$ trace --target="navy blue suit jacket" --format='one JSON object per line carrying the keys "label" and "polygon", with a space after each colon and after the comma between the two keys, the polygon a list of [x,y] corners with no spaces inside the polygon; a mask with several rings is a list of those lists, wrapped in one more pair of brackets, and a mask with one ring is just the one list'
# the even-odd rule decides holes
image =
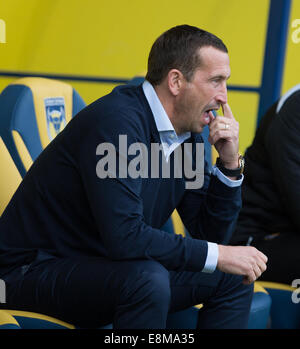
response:
{"label": "navy blue suit jacket", "polygon": [[[171,171],[171,178],[119,178],[98,178],[96,171],[97,165],[104,155],[97,155],[98,144],[109,143],[115,146],[117,168],[119,157],[119,135],[126,135],[128,144],[139,142],[145,144],[149,150],[153,142],[161,143],[151,110],[142,90],[141,86],[121,86],[114,89],[110,94],[99,99],[81,111],[40,155],[28,172],[0,219],[0,278],[14,269],[39,258],[57,257],[96,256],[113,260],[154,259],[170,270],[179,270],[202,271],[207,255],[207,241],[226,243],[229,239],[241,205],[240,187],[230,188],[206,171],[204,186],[198,190],[185,189],[185,178],[174,178]],[[176,207],[191,237],[185,238],[165,232],[160,229]],[[193,134],[186,142],[192,143],[203,142],[201,134]],[[170,161],[172,166],[174,158],[172,153]],[[128,163],[135,156],[128,156]]]}

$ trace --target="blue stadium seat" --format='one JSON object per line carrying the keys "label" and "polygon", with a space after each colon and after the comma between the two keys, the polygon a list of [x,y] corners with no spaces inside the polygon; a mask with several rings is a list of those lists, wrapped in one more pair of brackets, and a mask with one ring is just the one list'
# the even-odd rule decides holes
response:
{"label": "blue stadium seat", "polygon": [[275,282],[259,281],[258,283],[268,292],[271,298],[272,304],[270,312],[270,329],[300,329],[300,284],[297,285],[297,288],[289,285]]}
{"label": "blue stadium seat", "polygon": [[5,169],[1,171],[0,192],[0,217],[11,198],[20,183],[22,179],[3,141],[0,135],[0,159],[1,169]]}
{"label": "blue stadium seat", "polygon": [[68,84],[57,80],[33,77],[27,77],[18,79],[3,90],[0,96],[0,134],[14,161],[22,177],[23,177],[32,163],[53,138],[63,129],[67,122],[85,106],[84,102],[77,92]]}
{"label": "blue stadium seat", "polygon": [[[31,164],[52,139],[57,135],[71,118],[86,105],[78,94],[70,85],[54,80],[39,78],[24,78],[18,80],[4,89],[0,96],[0,159],[1,167],[0,196],[0,216],[5,208]],[[0,329],[19,328],[45,328],[49,329],[68,328],[75,328],[75,326],[45,315],[37,313],[0,309]]]}

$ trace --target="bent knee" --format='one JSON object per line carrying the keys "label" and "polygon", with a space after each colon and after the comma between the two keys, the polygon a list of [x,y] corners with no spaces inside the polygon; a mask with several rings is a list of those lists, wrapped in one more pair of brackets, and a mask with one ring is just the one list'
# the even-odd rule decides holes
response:
{"label": "bent knee", "polygon": [[134,261],[132,267],[129,271],[127,275],[127,285],[131,291],[126,295],[129,295],[145,299],[149,302],[156,304],[169,303],[171,295],[169,272],[159,263],[155,261]]}

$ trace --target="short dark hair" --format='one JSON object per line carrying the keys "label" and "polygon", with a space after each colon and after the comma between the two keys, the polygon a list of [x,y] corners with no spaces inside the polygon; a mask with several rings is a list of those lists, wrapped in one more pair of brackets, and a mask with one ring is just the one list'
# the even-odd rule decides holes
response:
{"label": "short dark hair", "polygon": [[199,57],[198,50],[202,47],[207,46],[211,46],[224,52],[228,53],[227,48],[221,39],[211,33],[196,27],[188,25],[179,25],[168,30],[158,37],[151,48],[148,60],[148,71],[146,75],[147,80],[154,85],[161,83],[171,69],[176,69],[180,70],[187,81],[191,80],[195,71],[201,64],[201,58]]}

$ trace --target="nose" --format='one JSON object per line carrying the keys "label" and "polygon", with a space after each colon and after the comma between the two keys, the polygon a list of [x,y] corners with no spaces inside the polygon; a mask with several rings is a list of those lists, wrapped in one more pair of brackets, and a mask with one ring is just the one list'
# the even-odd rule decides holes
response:
{"label": "nose", "polygon": [[221,86],[219,91],[218,92],[216,96],[216,100],[219,104],[223,104],[227,103],[227,85],[225,81]]}

